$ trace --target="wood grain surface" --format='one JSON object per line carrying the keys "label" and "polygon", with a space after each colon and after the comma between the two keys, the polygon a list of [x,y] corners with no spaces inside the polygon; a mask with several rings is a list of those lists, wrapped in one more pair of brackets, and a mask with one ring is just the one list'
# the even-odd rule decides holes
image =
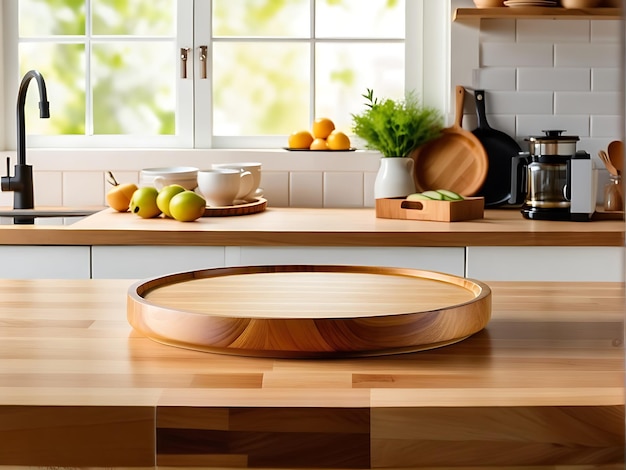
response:
{"label": "wood grain surface", "polygon": [[485,283],[440,273],[411,269],[351,266],[304,265],[274,265],[264,266],[216,268],[182,273],[141,281],[128,290],[128,320],[136,330],[156,341],[171,345],[228,354],[285,358],[359,356],[383,355],[430,349],[458,342],[479,331],[488,323],[491,313],[491,291]]}
{"label": "wood grain surface", "polygon": [[410,157],[414,159],[414,171],[413,175],[416,188],[418,192],[429,190],[446,189],[460,194],[464,196],[473,196],[480,190],[488,174],[489,160],[485,149],[476,136],[462,127],[463,110],[465,93],[464,87],[458,85],[455,90],[455,119],[452,126],[443,129],[441,136],[428,142],[411,152]]}
{"label": "wood grain surface", "polygon": [[373,208],[341,209],[272,208],[271,203],[264,212],[243,217],[203,217],[191,223],[162,219],[142,219],[130,213],[120,213],[107,209],[68,226],[0,226],[0,245],[181,245],[208,246],[461,246],[624,246],[624,221],[606,220],[587,223],[559,221],[535,221],[523,219],[518,209],[486,209],[483,219],[455,223],[377,218]]}
{"label": "wood grain surface", "polygon": [[248,202],[231,206],[213,207],[208,206],[205,208],[204,217],[217,217],[238,216],[254,214],[262,212],[267,208],[267,200],[263,198],[256,198],[255,200]]}
{"label": "wood grain surface", "polygon": [[452,222],[479,219],[484,217],[484,197],[470,197],[462,200],[454,201],[444,201],[410,200],[403,198],[382,198],[376,199],[376,216],[382,218]]}
{"label": "wood grain surface", "polygon": [[596,8],[573,9],[554,7],[549,8],[538,6],[525,7],[505,8],[501,7],[489,8],[459,8],[454,11],[454,21],[462,21],[466,19],[491,18],[525,19],[536,19],[541,18],[545,19],[574,20],[619,20],[622,12],[621,8],[602,7]]}
{"label": "wood grain surface", "polygon": [[394,356],[329,360],[295,360],[239,357],[213,354],[161,345],[133,331],[126,319],[126,295],[132,281],[112,280],[0,280],[0,466],[12,469],[22,466],[126,468],[130,467],[277,468],[390,468],[534,470],[624,469],[624,286],[620,283],[554,283],[490,282],[493,300],[492,318],[485,329],[466,340],[445,348]]}

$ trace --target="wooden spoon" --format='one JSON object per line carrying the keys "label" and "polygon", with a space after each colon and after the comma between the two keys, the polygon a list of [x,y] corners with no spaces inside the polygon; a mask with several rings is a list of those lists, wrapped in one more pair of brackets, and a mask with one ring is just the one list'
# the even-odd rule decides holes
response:
{"label": "wooden spoon", "polygon": [[623,172],[624,160],[624,146],[623,141],[617,140],[611,142],[608,146],[607,152],[609,159],[620,175]]}
{"label": "wooden spoon", "polygon": [[607,169],[611,175],[616,176],[618,175],[618,171],[609,158],[608,154],[604,150],[600,150],[598,153],[599,158],[600,158],[605,165]]}

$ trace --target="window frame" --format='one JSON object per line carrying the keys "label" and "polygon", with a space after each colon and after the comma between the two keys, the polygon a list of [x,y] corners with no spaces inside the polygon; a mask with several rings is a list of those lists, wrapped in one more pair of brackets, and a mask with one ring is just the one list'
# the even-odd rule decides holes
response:
{"label": "window frame", "polygon": [[[211,102],[209,80],[199,80],[198,51],[200,45],[209,45],[211,35],[204,22],[202,29],[198,25],[202,18],[210,18],[211,1],[203,0],[179,0],[178,31],[176,49],[189,47],[191,57],[188,72],[192,78],[186,80],[178,79],[179,106],[177,110],[181,132],[174,136],[28,136],[28,146],[40,148],[150,148],[208,149],[263,149],[283,147],[286,136],[263,137],[221,137],[212,135],[212,111],[210,107],[193,105],[197,98]],[[449,58],[450,2],[437,0],[406,0],[405,77],[405,88],[416,91],[426,105],[433,106],[443,111],[448,105]],[[0,91],[0,103],[4,102],[4,125],[0,126],[0,145],[6,148],[14,147],[15,123],[15,109],[10,106],[11,98],[19,86],[17,74],[11,73],[9,64],[17,64],[17,0],[3,0],[0,25],[3,41],[2,73],[5,82]]]}

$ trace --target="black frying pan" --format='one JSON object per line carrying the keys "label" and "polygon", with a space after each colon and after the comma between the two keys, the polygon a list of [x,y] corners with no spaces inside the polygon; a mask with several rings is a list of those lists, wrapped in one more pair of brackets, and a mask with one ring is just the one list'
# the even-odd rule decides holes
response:
{"label": "black frying pan", "polygon": [[521,147],[514,139],[505,133],[492,128],[488,124],[486,115],[485,94],[484,90],[474,90],[475,104],[479,122],[479,126],[472,131],[484,147],[488,157],[489,165],[486,181],[476,195],[485,197],[485,207],[502,205],[509,200],[511,193],[511,174],[512,158],[521,151]]}

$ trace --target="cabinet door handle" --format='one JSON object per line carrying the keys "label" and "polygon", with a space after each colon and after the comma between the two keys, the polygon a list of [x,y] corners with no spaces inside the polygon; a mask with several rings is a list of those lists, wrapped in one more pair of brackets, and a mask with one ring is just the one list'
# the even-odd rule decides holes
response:
{"label": "cabinet door handle", "polygon": [[200,78],[202,79],[206,79],[207,77],[207,59],[208,61],[207,53],[208,47],[205,45],[199,46],[200,52],[199,58],[200,62]]}
{"label": "cabinet door handle", "polygon": [[187,66],[188,56],[190,48],[182,48],[180,49],[181,71],[181,78],[183,79],[187,79]]}

